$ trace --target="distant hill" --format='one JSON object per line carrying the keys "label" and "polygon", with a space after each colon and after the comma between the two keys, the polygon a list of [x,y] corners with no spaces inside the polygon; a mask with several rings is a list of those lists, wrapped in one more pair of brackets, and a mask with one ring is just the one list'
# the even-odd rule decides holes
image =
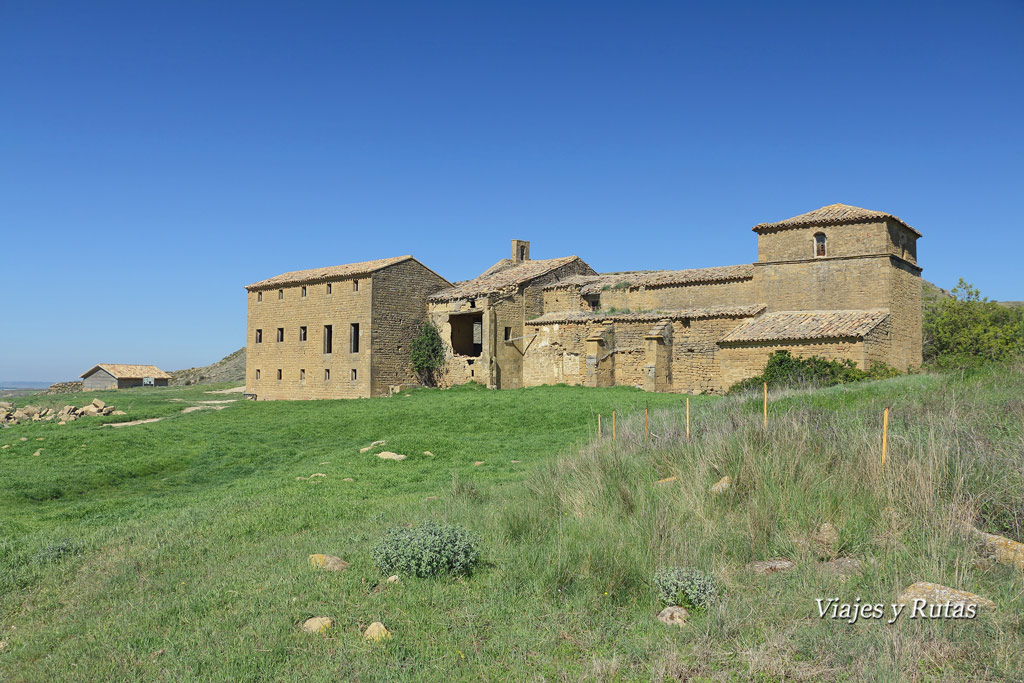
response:
{"label": "distant hill", "polygon": [[[951,292],[941,288],[927,281],[923,281],[922,298],[922,305],[923,309],[927,309],[928,307],[941,301],[952,297]],[[1008,307],[1019,307],[1024,306],[1024,302],[1020,301],[995,301],[1000,305]]]}
{"label": "distant hill", "polygon": [[226,382],[245,382],[246,349],[242,348],[214,363],[207,366],[174,371],[170,373],[172,377],[170,385],[181,385],[202,384]]}

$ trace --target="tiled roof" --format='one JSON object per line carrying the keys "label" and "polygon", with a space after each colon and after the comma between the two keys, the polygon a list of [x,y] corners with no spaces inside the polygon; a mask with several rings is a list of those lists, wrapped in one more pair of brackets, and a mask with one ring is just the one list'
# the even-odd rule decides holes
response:
{"label": "tiled roof", "polygon": [[744,323],[725,336],[721,341],[726,342],[750,342],[831,338],[859,338],[865,336],[889,315],[889,311],[884,309],[870,310],[795,311],[771,313]]}
{"label": "tiled roof", "polygon": [[581,311],[567,311],[547,313],[537,318],[526,321],[526,325],[535,325],[613,321],[636,322],[685,319],[700,319],[754,316],[766,309],[764,303],[738,306],[722,306],[627,313],[609,313]]}
{"label": "tiled roof", "polygon": [[606,288],[623,288],[654,287],[717,282],[745,279],[753,277],[753,264],[694,269],[674,270],[638,271],[602,274],[594,276],[572,276],[544,287],[545,291],[579,286],[583,295],[598,293]]}
{"label": "tiled roof", "polygon": [[475,279],[460,283],[450,288],[439,291],[428,298],[432,301],[441,301],[483,296],[512,289],[524,283],[546,274],[579,259],[576,255],[552,259],[529,260],[497,270],[493,267]]}
{"label": "tiled roof", "polygon": [[381,269],[414,258],[410,255],[401,256],[321,268],[289,272],[248,285],[246,289],[251,290],[275,287],[276,286],[325,281],[331,279],[337,279],[369,274]]}
{"label": "tiled roof", "polygon": [[152,365],[122,364],[98,364],[85,373],[80,376],[84,378],[98,369],[102,369],[117,379],[139,379],[149,377],[170,379],[171,375]]}
{"label": "tiled roof", "polygon": [[921,233],[896,216],[883,212],[838,203],[823,207],[813,211],[777,222],[758,224],[752,229],[756,232],[768,229],[781,229],[821,225],[827,225],[870,222],[880,220],[892,220],[902,225],[920,237]]}

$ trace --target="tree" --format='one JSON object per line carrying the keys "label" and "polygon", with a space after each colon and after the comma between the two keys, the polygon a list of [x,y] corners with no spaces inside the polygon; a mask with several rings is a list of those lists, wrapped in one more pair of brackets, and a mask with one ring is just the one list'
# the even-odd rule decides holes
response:
{"label": "tree", "polygon": [[419,334],[413,341],[411,347],[411,360],[413,368],[422,383],[426,386],[436,386],[438,376],[445,364],[446,356],[445,346],[438,329],[433,323],[428,321],[423,324]]}
{"label": "tree", "polygon": [[924,361],[941,368],[968,367],[987,362],[999,362],[1024,353],[1024,309],[1007,307],[982,297],[979,290],[961,278],[958,284],[951,292],[952,296],[929,307],[924,314]]}

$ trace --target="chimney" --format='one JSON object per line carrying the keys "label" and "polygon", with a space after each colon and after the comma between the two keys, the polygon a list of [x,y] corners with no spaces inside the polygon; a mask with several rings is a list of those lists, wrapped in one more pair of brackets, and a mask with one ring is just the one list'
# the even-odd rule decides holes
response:
{"label": "chimney", "polygon": [[513,239],[512,242],[512,262],[514,265],[530,259],[530,245],[529,241],[517,240]]}

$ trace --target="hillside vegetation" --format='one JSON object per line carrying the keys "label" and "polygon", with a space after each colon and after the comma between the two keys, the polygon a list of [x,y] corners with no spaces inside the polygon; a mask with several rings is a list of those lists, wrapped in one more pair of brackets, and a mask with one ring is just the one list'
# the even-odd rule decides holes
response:
{"label": "hillside vegetation", "polygon": [[[113,429],[98,425],[113,418],[89,418],[63,426],[34,423],[0,431],[0,514],[0,680],[82,679],[539,680],[894,680],[1012,680],[1024,667],[1021,572],[982,560],[967,524],[1022,538],[1024,369],[1017,366],[971,374],[919,375],[804,392],[772,392],[765,432],[759,398],[691,398],[692,439],[686,442],[681,398],[620,388],[549,387],[493,393],[473,386],[357,401],[201,404],[227,398],[196,387],[97,393],[130,413],[120,420],[162,415],[161,422]],[[455,523],[481,538],[481,559],[471,576],[415,578],[388,585],[373,562],[372,550],[389,529],[428,521]],[[993,599],[997,608],[968,621],[843,621],[818,618],[816,597],[888,603],[915,581],[933,581]],[[664,566],[692,567],[712,575],[723,588],[717,599],[681,627],[662,625],[653,574]],[[309,567],[310,553],[338,554],[352,566],[339,574]],[[749,571],[748,562],[788,558],[796,568],[767,576]],[[892,406],[889,463],[880,467],[881,414]],[[311,616],[331,616],[336,626],[324,634],[304,634],[297,626]],[[360,634],[373,621],[383,621],[393,638],[375,645]],[[845,578],[824,562],[837,557],[861,563]],[[815,537],[825,521],[839,534],[826,544]],[[718,496],[708,488],[726,474],[734,485]],[[643,404],[651,405],[650,442],[644,443]],[[409,456],[399,463],[375,457],[383,449]],[[595,439],[597,413],[604,415],[605,439]],[[183,406],[227,406],[183,414]],[[617,409],[616,442],[607,417]],[[388,444],[359,452],[377,438]]]}
{"label": "hillside vegetation", "polygon": [[246,350],[244,347],[207,366],[172,371],[170,384],[174,386],[186,386],[194,384],[208,384],[224,382],[232,382],[241,383],[245,381]]}

